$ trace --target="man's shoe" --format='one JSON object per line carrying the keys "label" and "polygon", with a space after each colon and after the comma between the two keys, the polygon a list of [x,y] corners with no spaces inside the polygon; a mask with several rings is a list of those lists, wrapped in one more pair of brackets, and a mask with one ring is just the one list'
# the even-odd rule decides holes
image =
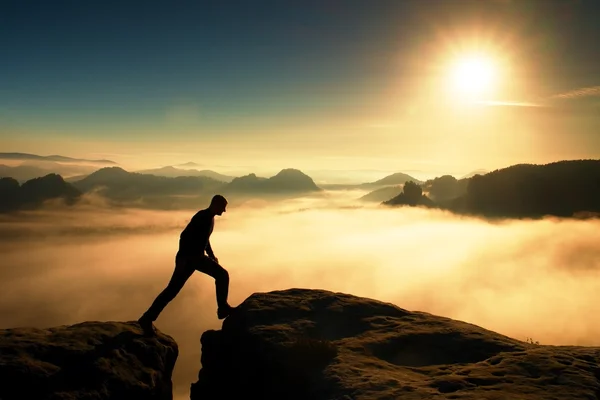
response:
{"label": "man's shoe", "polygon": [[155,336],[156,334],[151,320],[142,316],[137,321],[146,336]]}
{"label": "man's shoe", "polygon": [[227,305],[223,307],[219,307],[217,311],[218,319],[223,319],[229,316],[233,308],[229,305]]}

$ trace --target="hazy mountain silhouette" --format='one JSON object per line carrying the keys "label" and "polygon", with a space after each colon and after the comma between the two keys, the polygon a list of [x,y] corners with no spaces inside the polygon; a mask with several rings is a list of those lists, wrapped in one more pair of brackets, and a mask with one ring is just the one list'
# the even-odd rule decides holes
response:
{"label": "hazy mountain silhouette", "polygon": [[[447,174],[421,183],[409,180],[409,195],[405,185],[401,193],[397,193],[400,185],[386,184],[405,180],[409,175],[397,173],[371,183],[356,185],[338,185],[349,189],[383,186],[360,199],[366,201],[382,201],[387,205],[435,206],[455,212],[492,217],[538,217],[549,215],[566,217],[600,213],[600,160],[576,160],[558,162],[544,165],[520,164],[469,178],[457,179]],[[0,185],[1,207],[3,211],[40,206],[45,200],[58,197],[71,201],[83,192],[93,191],[117,203],[135,206],[158,208],[194,208],[216,193],[232,195],[232,199],[242,200],[249,197],[298,196],[321,191],[311,177],[296,169],[288,168],[269,178],[259,177],[253,173],[224,182],[207,176],[186,176],[170,177],[141,173],[129,172],[119,167],[104,167],[81,179],[71,181],[72,187],[58,174],[47,174],[40,179],[26,180],[20,187],[18,179],[3,178]],[[0,165],[0,171],[21,171],[25,173],[42,173],[33,166],[9,167]],[[393,197],[383,200],[388,194]]]}
{"label": "hazy mountain silhouette", "polygon": [[57,162],[50,161],[28,160],[16,166],[11,166],[0,164],[0,177],[11,177],[22,183],[28,180],[38,177],[42,177],[49,174],[56,174],[61,175],[64,179],[68,180],[74,177],[80,176],[84,176],[98,169],[98,167],[89,165],[84,165],[73,163],[62,164]]}
{"label": "hazy mountain silhouette", "polygon": [[310,177],[297,170],[291,169],[284,169],[276,175],[270,178],[261,178],[251,174],[233,179],[228,183],[204,176],[190,176],[168,177],[136,172],[129,172],[119,167],[105,167],[79,180],[72,181],[73,185],[83,192],[94,192],[114,202],[124,205],[135,205],[143,207],[160,208],[192,208],[218,193],[235,195],[230,201],[235,202],[243,198],[280,195],[285,196],[305,194],[322,190],[315,185]]}
{"label": "hazy mountain silhouette", "polygon": [[359,200],[369,202],[376,202],[380,203],[391,199],[399,195],[403,190],[403,185],[396,185],[394,186],[388,186],[381,188],[375,190],[359,198]]}
{"label": "hazy mountain silhouette", "polygon": [[283,169],[277,174],[267,180],[267,187],[273,188],[274,190],[291,191],[319,191],[320,189],[309,176],[299,170],[291,168]]}
{"label": "hazy mountain silhouette", "polygon": [[175,167],[191,168],[195,168],[203,166],[202,165],[194,162],[190,162],[192,161],[181,164],[175,165]]}
{"label": "hazy mountain silhouette", "polygon": [[467,187],[469,182],[469,178],[463,178],[459,180],[450,175],[444,175],[427,181],[421,185],[423,189],[432,200],[438,203],[443,204],[443,203],[461,196],[465,195],[467,191]]}
{"label": "hazy mountain silhouette", "polygon": [[600,213],[600,160],[571,160],[542,165],[530,164],[521,164],[494,171],[484,175],[477,175],[469,179],[466,194],[444,205],[453,211],[493,217],[540,217],[547,215],[570,217],[578,213]]}
{"label": "hazy mountain silhouette", "polygon": [[60,175],[54,174],[48,174],[46,176],[32,179],[27,181],[21,185],[13,178],[0,178],[0,212],[8,212],[23,209],[31,209],[39,207],[47,200],[56,199],[62,199],[67,204],[72,204],[81,196],[81,192],[70,184],[64,181]]}
{"label": "hazy mountain silhouette", "polygon": [[234,178],[226,187],[226,192],[252,192],[261,191],[261,187],[269,178],[258,177],[256,174],[252,173],[244,176]]}
{"label": "hazy mountain silhouette", "polygon": [[317,192],[321,190],[308,175],[296,169],[289,168],[281,170],[278,174],[269,178],[259,177],[254,173],[235,178],[228,184],[224,186],[222,190],[224,193],[247,194],[255,194],[259,193],[266,194],[300,194],[304,193]]}
{"label": "hazy mountain silhouette", "polygon": [[495,170],[484,175],[477,174],[470,178],[457,179],[447,174],[425,182],[408,199],[404,193],[386,202],[387,205],[414,205],[423,190],[427,192],[434,202],[424,196],[420,200],[422,205],[438,207],[458,213],[503,218],[537,218],[549,215],[561,217],[597,216],[600,212],[600,160],[567,160],[542,165],[530,164],[520,164],[501,169]]}
{"label": "hazy mountain silhouette", "polygon": [[127,171],[120,167],[106,167],[100,169],[80,180],[76,182],[79,187],[84,187],[85,190],[91,190],[95,185],[108,184],[112,182],[119,182],[134,176],[142,175],[143,174],[132,173]]}
{"label": "hazy mountain silhouette", "polygon": [[71,183],[83,192],[93,191],[111,200],[118,202],[138,202],[139,206],[157,207],[161,208],[183,206],[186,201],[185,197],[177,201],[177,197],[187,195],[190,204],[196,204],[201,200],[213,195],[214,191],[222,187],[225,183],[208,177],[200,176],[168,177],[129,172],[119,167],[107,167],[99,170],[82,179]]}
{"label": "hazy mountain silhouette", "polygon": [[423,182],[411,176],[404,173],[399,172],[387,176],[383,178],[373,182],[361,184],[362,187],[389,186],[392,185],[398,185],[406,183],[408,181],[412,181],[416,183],[421,183]]}
{"label": "hazy mountain silhouette", "polygon": [[8,177],[0,178],[0,212],[6,212],[16,210],[20,208],[21,202],[21,197],[20,184],[16,179]]}
{"label": "hazy mountain silhouette", "polygon": [[465,179],[470,178],[476,175],[484,175],[488,173],[490,171],[483,169],[477,169],[461,177],[460,179]]}
{"label": "hazy mountain silhouette", "polygon": [[67,177],[64,178],[66,182],[72,183],[83,180],[85,178],[89,176],[91,174],[80,174],[82,175],[78,175],[72,176],[67,178]]}
{"label": "hazy mountain silhouette", "polygon": [[0,153],[0,159],[13,160],[36,160],[55,161],[68,163],[69,162],[77,163],[80,162],[86,162],[100,164],[111,164],[116,165],[117,163],[113,161],[104,159],[98,160],[83,159],[67,157],[58,155],[42,156],[33,154],[23,153]]}
{"label": "hazy mountain silhouette", "polygon": [[398,205],[417,206],[434,207],[435,203],[425,195],[422,193],[422,189],[420,185],[412,181],[409,181],[404,184],[402,192],[395,197],[387,201],[382,204],[395,206]]}
{"label": "hazy mountain silhouette", "polygon": [[42,177],[48,173],[45,169],[34,166],[27,165],[11,166],[0,164],[0,177],[7,178],[12,178],[22,183],[30,179],[38,177]]}
{"label": "hazy mountain silhouette", "polygon": [[216,171],[208,170],[183,169],[172,166],[166,166],[161,168],[141,170],[134,172],[145,174],[150,174],[158,176],[172,177],[187,176],[200,176],[209,177],[219,181],[226,182],[231,182],[234,178],[233,176],[229,176],[215,172]]}
{"label": "hazy mountain silhouette", "polygon": [[333,183],[323,184],[320,186],[324,189],[331,190],[342,190],[365,189],[375,189],[388,186],[395,186],[402,185],[408,181],[412,181],[418,183],[423,182],[404,173],[399,172],[384,177],[376,181],[354,184],[337,184]]}

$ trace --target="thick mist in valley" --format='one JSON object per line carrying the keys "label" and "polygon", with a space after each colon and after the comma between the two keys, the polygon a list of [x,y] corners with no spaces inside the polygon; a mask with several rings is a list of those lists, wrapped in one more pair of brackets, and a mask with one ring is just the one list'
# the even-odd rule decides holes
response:
{"label": "thick mist in valley", "polygon": [[[524,341],[528,337],[545,344],[600,345],[600,323],[596,317],[600,308],[600,222],[562,219],[485,221],[434,210],[372,206],[355,201],[364,192],[342,191],[326,193],[318,198],[305,198],[275,202],[256,200],[231,208],[221,217],[216,217],[211,243],[220,263],[231,273],[230,303],[236,305],[254,292],[300,287],[328,289],[390,302],[400,307],[460,319]],[[179,235],[194,211],[155,211],[104,207],[101,202],[91,201],[77,208],[52,207],[40,211],[0,216],[0,329],[21,326],[45,327],[91,320],[136,320],[168,282],[172,272]],[[185,397],[200,367],[200,336],[206,329],[219,329],[221,322],[216,319],[214,280],[197,272],[155,323],[158,328],[174,337],[181,348],[174,375],[175,395]]]}

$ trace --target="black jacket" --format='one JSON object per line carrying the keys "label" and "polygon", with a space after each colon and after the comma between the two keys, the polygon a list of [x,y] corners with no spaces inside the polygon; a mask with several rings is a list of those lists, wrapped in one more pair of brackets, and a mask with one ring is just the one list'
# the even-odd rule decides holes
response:
{"label": "black jacket", "polygon": [[214,257],[209,239],[214,227],[214,216],[208,209],[204,209],[197,212],[192,218],[186,227],[181,233],[179,243],[179,251],[186,254],[200,255],[204,255],[205,250],[209,256]]}

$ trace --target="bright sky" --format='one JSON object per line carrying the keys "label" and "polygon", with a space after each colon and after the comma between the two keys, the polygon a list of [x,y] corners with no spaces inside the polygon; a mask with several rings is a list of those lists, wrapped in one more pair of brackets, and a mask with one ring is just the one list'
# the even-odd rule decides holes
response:
{"label": "bright sky", "polygon": [[493,169],[521,162],[539,163],[572,158],[598,158],[600,154],[600,23],[600,3],[594,0],[426,0],[379,0],[375,2],[350,0],[250,1],[123,2],[119,1],[8,1],[0,5],[0,151],[113,159],[128,168],[153,167],[195,161],[208,166],[245,166],[263,171],[292,167],[304,169],[362,169],[444,171],[457,174],[479,168]]}

